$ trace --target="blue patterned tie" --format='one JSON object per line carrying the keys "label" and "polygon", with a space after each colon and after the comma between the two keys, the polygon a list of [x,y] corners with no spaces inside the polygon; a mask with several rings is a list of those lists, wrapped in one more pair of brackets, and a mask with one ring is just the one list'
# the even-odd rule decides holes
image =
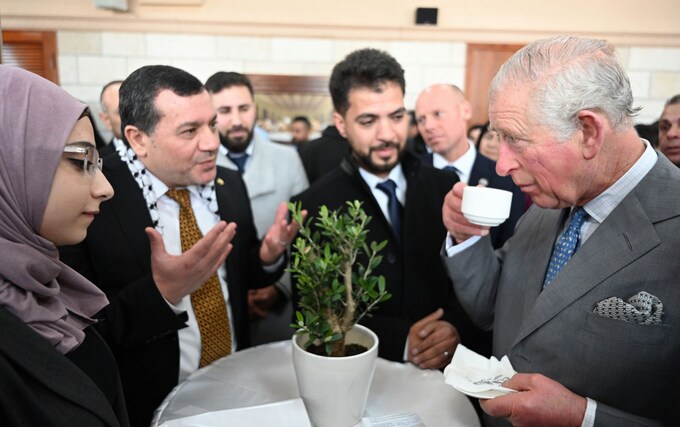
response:
{"label": "blue patterned tie", "polygon": [[386,194],[388,198],[388,213],[390,218],[390,222],[399,242],[401,241],[402,220],[403,208],[396,195],[396,184],[393,180],[389,179],[381,183],[377,184],[376,188],[377,188]]}
{"label": "blue patterned tie", "polygon": [[244,173],[245,165],[246,162],[249,154],[235,155],[228,153],[227,156],[237,167],[240,173],[242,174]]}
{"label": "blue patterned tie", "polygon": [[544,282],[543,286],[544,288],[553,280],[574,254],[578,246],[580,239],[580,231],[587,214],[585,210],[581,207],[576,207],[573,211],[570,223],[567,229],[559,238],[554,248]]}

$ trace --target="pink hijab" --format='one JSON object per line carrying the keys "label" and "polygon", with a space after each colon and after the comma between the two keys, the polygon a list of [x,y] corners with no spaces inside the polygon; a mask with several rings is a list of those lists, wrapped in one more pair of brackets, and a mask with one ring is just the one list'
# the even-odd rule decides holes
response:
{"label": "pink hijab", "polygon": [[48,341],[61,353],[66,353],[77,347],[84,339],[83,329],[94,322],[89,318],[108,304],[107,299],[97,287],[59,260],[57,248],[52,242],[38,235],[57,167],[68,137],[86,107],[53,83],[27,71],[10,66],[0,65],[0,306],[11,312]]}

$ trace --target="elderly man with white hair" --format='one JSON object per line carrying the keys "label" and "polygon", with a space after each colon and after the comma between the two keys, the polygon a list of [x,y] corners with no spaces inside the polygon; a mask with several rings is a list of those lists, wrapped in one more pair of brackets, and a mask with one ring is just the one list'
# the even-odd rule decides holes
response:
{"label": "elderly man with white hair", "polygon": [[507,420],[518,426],[636,425],[677,425],[677,405],[680,400],[680,307],[680,232],[680,170],[637,135],[631,118],[635,113],[629,80],[605,41],[562,36],[530,43],[504,64],[490,87],[489,113],[491,126],[502,136],[497,173],[510,176],[535,203],[520,220],[515,233],[500,250],[494,251],[488,238],[488,228],[470,224],[460,212],[464,184],[458,183],[446,197],[442,215],[449,234],[443,257],[461,304],[478,325],[494,331],[493,353],[498,358],[507,354],[517,374],[502,385],[518,392],[480,402],[490,424],[501,425]]}

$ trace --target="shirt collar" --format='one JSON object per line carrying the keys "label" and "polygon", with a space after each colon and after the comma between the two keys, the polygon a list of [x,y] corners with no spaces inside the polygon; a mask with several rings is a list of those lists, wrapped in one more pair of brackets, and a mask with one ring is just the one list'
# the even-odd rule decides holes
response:
{"label": "shirt collar", "polygon": [[[166,194],[169,188],[166,184],[157,177],[146,168],[146,173],[147,173],[151,181],[154,191],[156,195],[157,199],[159,199]],[[199,186],[195,185],[190,185],[185,187],[178,187],[181,188],[185,188],[196,196],[200,197],[200,193]]]}
{"label": "shirt collar", "polygon": [[390,172],[386,178],[381,178],[369,172],[361,167],[358,168],[361,176],[373,192],[378,184],[387,180],[388,179],[392,179],[395,183],[397,187],[396,189],[397,197],[403,204],[405,197],[406,186],[407,182],[403,172],[402,166],[399,162]]}
{"label": "shirt collar", "polygon": [[469,179],[477,154],[476,149],[470,140],[467,140],[468,148],[464,154],[453,162],[449,163],[444,157],[436,153],[433,153],[433,165],[435,168],[442,169],[446,166],[453,166],[458,170],[460,181],[467,183]]}
{"label": "shirt collar", "polygon": [[612,185],[599,195],[585,205],[584,208],[590,217],[601,224],[607,217],[649,172],[656,163],[658,156],[648,141],[641,139],[646,148],[641,156],[625,174]]}

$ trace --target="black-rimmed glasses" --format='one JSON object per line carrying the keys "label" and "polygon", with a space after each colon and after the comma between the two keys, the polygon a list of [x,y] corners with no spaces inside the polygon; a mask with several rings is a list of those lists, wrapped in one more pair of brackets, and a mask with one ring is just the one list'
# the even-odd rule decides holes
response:
{"label": "black-rimmed glasses", "polygon": [[102,170],[103,162],[99,156],[98,152],[95,147],[73,146],[67,146],[63,149],[65,153],[73,153],[84,154],[84,158],[82,159],[83,165],[83,171],[93,176],[95,175],[97,170]]}

